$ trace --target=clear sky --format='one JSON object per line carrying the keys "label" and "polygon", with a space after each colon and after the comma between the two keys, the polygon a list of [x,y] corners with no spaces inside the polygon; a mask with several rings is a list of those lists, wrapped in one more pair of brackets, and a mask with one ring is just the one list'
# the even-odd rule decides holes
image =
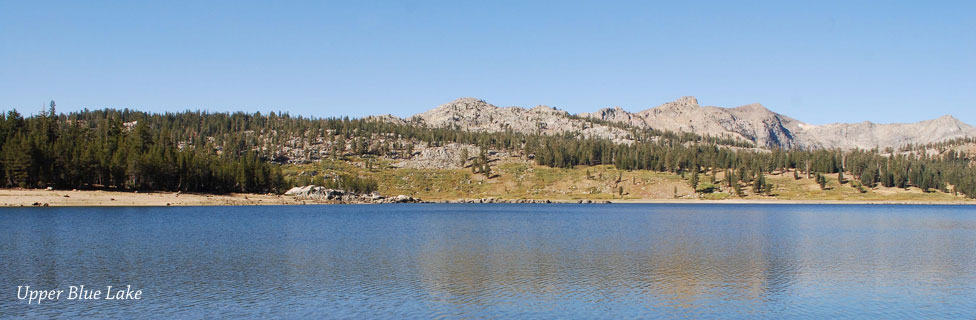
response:
{"label": "clear sky", "polygon": [[636,112],[690,94],[703,104],[730,107],[759,102],[773,110],[811,123],[848,122],[911,122],[949,114],[976,125],[976,1],[669,1],[665,2],[555,1],[263,1],[0,1],[0,109],[36,113],[50,100],[56,100],[60,111],[109,107],[127,107],[152,111],[209,110],[282,111],[309,116],[358,116],[387,113],[406,117],[460,97],[477,97],[499,106],[546,104],[577,113],[615,105]]}

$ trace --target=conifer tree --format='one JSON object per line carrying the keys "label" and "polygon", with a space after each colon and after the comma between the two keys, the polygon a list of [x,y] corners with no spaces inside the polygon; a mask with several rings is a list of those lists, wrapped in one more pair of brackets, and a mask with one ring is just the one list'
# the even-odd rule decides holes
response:
{"label": "conifer tree", "polygon": [[757,175],[756,179],[754,179],[753,184],[752,192],[755,194],[761,194],[766,192],[764,192],[766,185],[766,181],[763,173],[759,172]]}

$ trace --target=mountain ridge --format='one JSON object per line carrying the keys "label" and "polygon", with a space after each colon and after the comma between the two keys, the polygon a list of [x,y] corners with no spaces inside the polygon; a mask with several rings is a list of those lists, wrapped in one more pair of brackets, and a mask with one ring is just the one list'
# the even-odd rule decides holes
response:
{"label": "mountain ridge", "polygon": [[499,107],[488,103],[483,100],[472,98],[460,98],[414,116],[409,119],[431,127],[451,128],[479,132],[504,132],[510,130],[518,133],[551,135],[567,133],[573,133],[582,138],[602,138],[622,142],[626,141],[630,135],[626,130],[610,126],[598,125],[584,119],[575,118],[566,111],[542,105],[531,108],[526,108],[514,106],[508,107]]}
{"label": "mountain ridge", "polygon": [[606,138],[622,144],[630,141],[630,132],[622,128],[604,124],[609,123],[641,129],[653,129],[739,139],[752,142],[759,147],[797,149],[850,149],[895,148],[910,144],[928,144],[959,138],[976,136],[976,128],[948,114],[937,118],[910,123],[877,123],[869,121],[850,123],[810,124],[773,111],[758,102],[731,108],[700,105],[694,96],[685,96],[661,105],[636,112],[630,112],[618,106],[599,109],[588,113],[571,114],[564,110],[542,105],[531,108],[517,107],[498,107],[476,98],[460,98],[413,116],[410,120],[432,127],[447,127],[480,132],[503,132],[508,130],[524,133],[536,133],[549,135],[570,133],[582,138]]}

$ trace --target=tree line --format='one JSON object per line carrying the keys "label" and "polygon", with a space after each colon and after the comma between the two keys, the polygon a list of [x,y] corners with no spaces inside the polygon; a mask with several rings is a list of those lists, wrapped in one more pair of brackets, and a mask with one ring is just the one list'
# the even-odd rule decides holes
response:
{"label": "tree line", "polygon": [[280,191],[285,185],[279,166],[271,164],[256,152],[242,149],[231,152],[218,152],[212,149],[186,145],[178,138],[186,133],[167,126],[143,113],[120,112],[111,110],[63,115],[57,114],[53,100],[50,109],[38,115],[26,118],[14,110],[0,116],[0,186],[31,188],[41,187],[90,189],[96,188],[132,190],[156,190],[221,193],[226,192],[246,192],[259,193]]}
{"label": "tree line", "polygon": [[609,164],[623,170],[648,170],[664,172],[697,174],[708,171],[727,171],[741,181],[749,183],[764,173],[798,171],[805,172],[809,177],[821,174],[838,174],[843,180],[843,172],[848,172],[862,185],[868,187],[882,186],[903,188],[917,187],[926,192],[936,190],[963,194],[971,198],[976,198],[976,169],[973,165],[974,160],[971,156],[950,150],[934,155],[923,152],[886,153],[876,150],[761,150],[738,148],[705,143],[678,143],[672,140],[662,139],[625,144],[615,144],[608,140],[576,139],[564,139],[557,137],[540,137],[527,143],[527,149],[537,164],[565,168],[581,165]]}

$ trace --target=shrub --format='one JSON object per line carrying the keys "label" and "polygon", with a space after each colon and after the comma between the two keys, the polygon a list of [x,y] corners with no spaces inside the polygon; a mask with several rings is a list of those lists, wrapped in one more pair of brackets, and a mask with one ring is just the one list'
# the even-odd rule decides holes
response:
{"label": "shrub", "polygon": [[695,190],[700,193],[712,193],[716,191],[717,187],[717,186],[711,183],[702,183],[698,185],[698,186]]}

